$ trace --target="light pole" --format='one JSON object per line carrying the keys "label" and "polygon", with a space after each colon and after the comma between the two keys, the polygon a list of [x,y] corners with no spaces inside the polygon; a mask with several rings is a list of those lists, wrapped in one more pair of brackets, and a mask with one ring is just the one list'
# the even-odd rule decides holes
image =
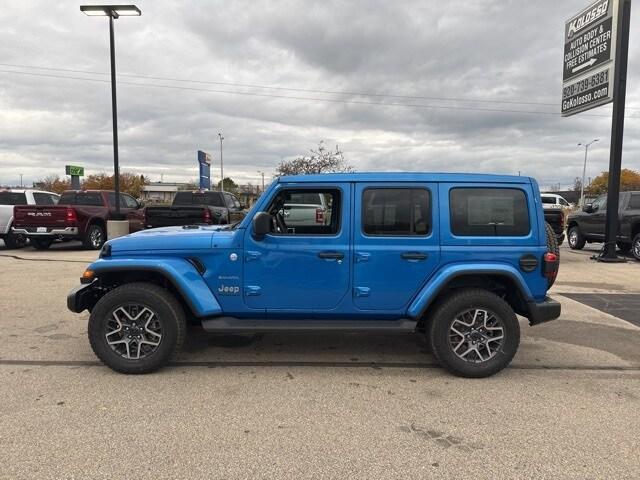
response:
{"label": "light pole", "polygon": [[113,20],[123,16],[141,16],[141,10],[134,5],[81,5],[80,10],[88,16],[109,16],[110,48],[111,82],[112,105],[113,140],[114,156],[114,179],[115,201],[115,215],[117,220],[120,220],[120,198],[119,169],[118,144],[117,117],[116,84],[115,57],[115,50]]}
{"label": "light pole", "polygon": [[576,146],[584,146],[585,150],[583,169],[581,184],[580,207],[584,207],[584,187],[586,171],[586,167],[588,150],[589,146],[594,143],[599,141],[599,139],[595,139],[590,142],[586,144],[580,143]]}
{"label": "light pole", "polygon": [[265,186],[264,183],[264,175],[265,175],[263,171],[258,171],[262,178],[262,189],[261,193],[264,193]]}
{"label": "light pole", "polygon": [[220,162],[221,176],[220,191],[223,192],[224,190],[224,184],[223,163],[223,148],[222,143],[224,139],[224,138],[221,133],[217,133],[220,139]]}

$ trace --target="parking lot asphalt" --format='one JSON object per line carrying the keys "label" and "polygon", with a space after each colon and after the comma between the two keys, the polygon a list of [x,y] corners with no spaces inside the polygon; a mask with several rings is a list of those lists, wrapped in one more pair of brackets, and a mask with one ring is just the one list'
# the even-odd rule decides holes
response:
{"label": "parking lot asphalt", "polygon": [[66,309],[66,295],[96,253],[80,250],[78,244],[55,244],[50,251],[8,250],[0,245],[0,478],[309,478],[617,478],[640,479],[640,348],[640,328],[625,320],[576,300],[575,294],[640,296],[640,262],[607,265],[589,260],[597,246],[577,252],[562,248],[560,275],[550,294],[564,304],[561,319],[531,328],[522,320],[522,345],[510,368],[487,380],[456,379],[438,368],[419,336],[306,335],[211,336],[192,328],[184,351],[169,368],[148,376],[121,376],[98,364],[85,337],[88,314],[74,315]]}

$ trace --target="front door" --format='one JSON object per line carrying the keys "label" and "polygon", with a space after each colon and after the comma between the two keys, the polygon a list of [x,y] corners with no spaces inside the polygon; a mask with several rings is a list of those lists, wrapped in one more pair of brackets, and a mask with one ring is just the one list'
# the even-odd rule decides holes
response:
{"label": "front door", "polygon": [[601,195],[591,204],[595,211],[585,216],[583,221],[584,231],[583,233],[593,238],[600,239],[604,238],[605,231],[606,217],[607,199],[606,195]]}
{"label": "front door", "polygon": [[398,312],[403,311],[437,266],[440,255],[437,206],[438,198],[438,185],[434,183],[398,184],[373,184],[358,184],[355,189],[356,203],[362,206],[355,211],[353,232],[354,242],[354,276],[353,301],[356,309],[363,311],[377,311]]}
{"label": "front door", "polygon": [[[336,308],[349,293],[351,257],[350,240],[351,184],[345,183],[312,185],[304,183],[297,187],[284,186],[274,193],[274,198],[267,210],[274,218],[272,232],[259,239],[254,237],[250,225],[245,235],[244,300],[248,308],[266,310],[267,317],[277,317],[289,314],[309,314],[324,312]],[[327,211],[320,220],[317,214],[318,205],[309,205],[306,213],[298,215],[295,225],[287,225],[284,205],[294,197],[303,193],[320,195],[325,203]]]}

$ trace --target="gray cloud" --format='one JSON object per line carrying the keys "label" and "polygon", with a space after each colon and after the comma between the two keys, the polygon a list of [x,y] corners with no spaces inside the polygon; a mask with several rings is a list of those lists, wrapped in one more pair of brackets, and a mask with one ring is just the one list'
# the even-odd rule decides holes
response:
{"label": "gray cloud", "polygon": [[[555,115],[469,110],[474,109],[559,112],[563,20],[582,8],[585,1],[420,1],[390,2],[365,0],[350,2],[239,1],[229,2],[137,2],[143,11],[142,18],[120,18],[116,23],[116,46],[119,72],[134,75],[337,91],[464,99],[458,100],[380,98],[354,94],[341,95],[147,79],[120,76],[118,92],[122,168],[168,180],[187,180],[196,177],[196,149],[203,149],[218,157],[217,131],[224,131],[225,172],[241,182],[258,182],[257,169],[272,172],[280,160],[305,153],[321,139],[340,146],[357,170],[419,170],[518,173],[535,176],[543,186],[560,183],[567,186],[581,171],[583,155],[576,143],[600,137],[590,154],[588,173],[592,177],[608,167],[609,106],[567,119]],[[86,80],[108,80],[108,76],[0,66],[0,184],[17,182],[22,172],[28,182],[52,173],[62,173],[65,164],[83,164],[88,172],[108,171],[112,163],[109,83]],[[81,15],[77,2],[9,2],[0,21],[2,63],[108,73],[108,33],[106,20]],[[640,51],[633,39],[640,17],[634,9],[629,69],[628,112],[623,166],[640,170]],[[393,102],[415,105],[402,107],[226,94],[201,90],[216,90],[358,102]],[[551,106],[485,102],[489,100],[547,103]],[[6,73],[10,71],[81,78],[76,79]]]}

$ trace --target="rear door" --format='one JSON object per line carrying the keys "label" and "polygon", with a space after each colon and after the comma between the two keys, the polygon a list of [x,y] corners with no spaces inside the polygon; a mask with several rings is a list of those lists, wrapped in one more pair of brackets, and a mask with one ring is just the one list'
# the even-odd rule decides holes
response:
{"label": "rear door", "polygon": [[388,183],[357,183],[355,189],[355,205],[353,236],[354,240],[354,271],[353,302],[357,310],[398,312],[404,310],[438,265],[440,256],[438,220],[438,185],[434,183]]}

